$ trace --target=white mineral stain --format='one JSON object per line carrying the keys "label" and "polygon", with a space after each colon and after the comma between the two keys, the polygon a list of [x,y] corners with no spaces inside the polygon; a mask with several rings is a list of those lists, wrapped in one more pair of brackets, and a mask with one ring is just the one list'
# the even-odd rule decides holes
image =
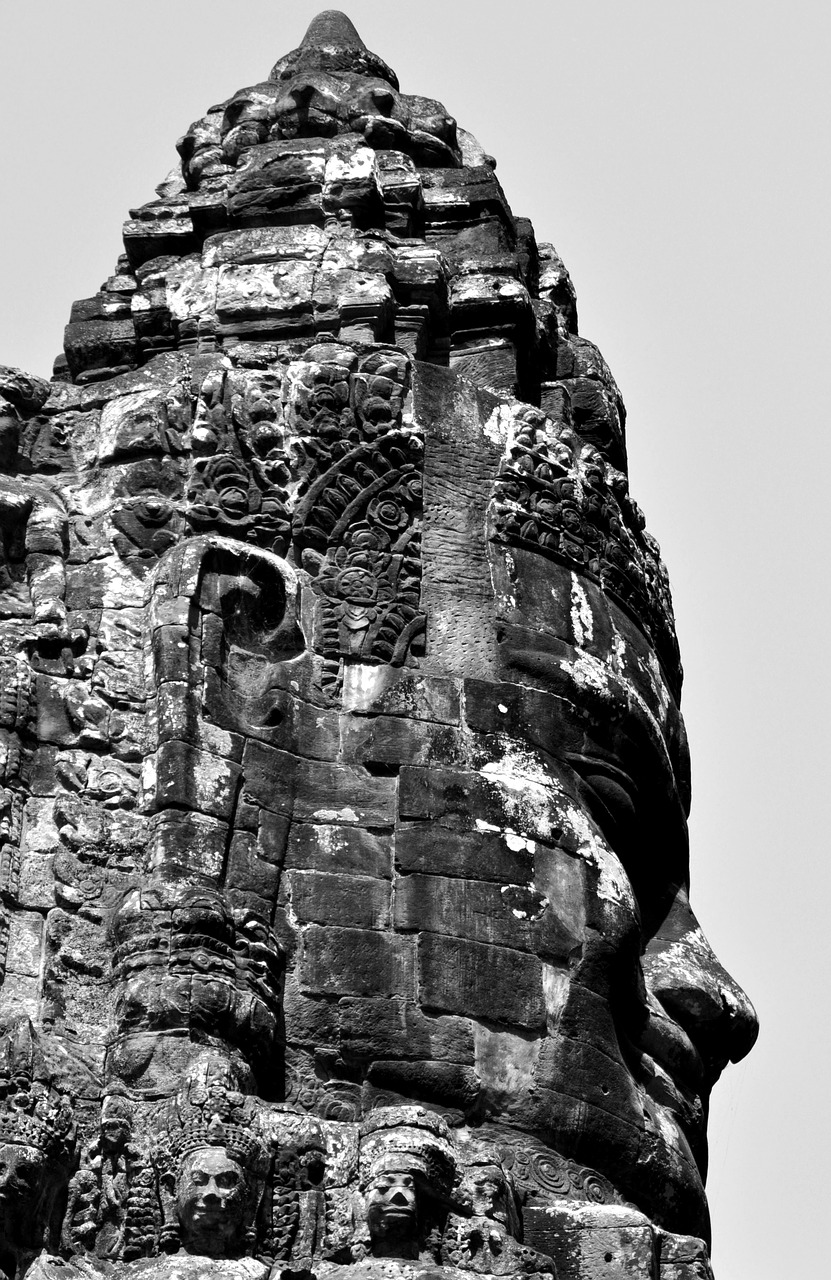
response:
{"label": "white mineral stain", "polygon": [[[631,698],[654,729],[656,741],[671,771],[673,767],[663,735],[663,726],[638,688],[625,673],[627,652],[627,643],[616,630],[613,635],[613,657],[617,674],[625,681],[627,696]],[[672,703],[671,696],[667,688],[656,654],[650,653],[648,668],[639,657],[637,664],[647,677],[652,685],[661,714],[665,718]]]}
{"label": "white mineral stain", "polygon": [[141,770],[141,785],[144,792],[149,795],[155,792],[157,777],[156,763],[155,756],[148,756],[143,759]]}
{"label": "white mineral stain", "polygon": [[654,692],[659,703],[661,714],[665,717],[670,704],[670,697],[657,655],[650,650],[647,659],[648,672],[650,676]]}
{"label": "white mineral stain", "polygon": [[524,850],[531,854],[535,853],[536,847],[536,842],[520,835],[509,828],[503,832],[506,844],[511,851],[516,852],[520,852]]}
{"label": "white mineral stain", "polygon": [[577,647],[582,648],[593,639],[593,616],[589,600],[584,586],[577,574],[572,571],[571,578],[571,619],[573,631]]}
{"label": "white mineral stain", "polygon": [[30,798],[26,803],[25,816],[26,825],[25,836],[25,848],[35,853],[53,853],[58,842],[58,835],[55,824],[51,800],[45,801]]}
{"label": "white mineral stain", "polygon": [[620,675],[625,670],[626,647],[626,642],[617,630],[614,629],[612,639],[612,651],[615,668]]}
{"label": "white mineral stain", "polygon": [[134,576],[123,563],[109,561],[106,565],[102,595],[102,607],[110,609],[118,609],[135,605],[136,599],[136,581]]}
{"label": "white mineral stain", "polygon": [[507,738],[502,740],[503,758],[483,766],[479,773],[501,791],[506,813],[516,827],[534,829],[543,839],[551,834],[551,805],[553,780],[536,757]]}
{"label": "white mineral stain", "polygon": [[604,663],[585,651],[580,651],[575,659],[571,660],[567,659],[562,660],[560,664],[562,670],[571,676],[577,685],[609,697],[609,688],[610,670]]}
{"label": "white mineral stain", "polygon": [[326,823],[337,823],[341,822],[350,823],[357,823],[359,820],[358,816],[352,808],[347,807],[340,810],[331,810],[325,809],[316,811],[313,815],[313,820]]}
{"label": "white mineral stain", "polygon": [[351,663],[346,665],[344,672],[343,701],[344,709],[353,711],[369,709],[385,690],[389,682],[389,676],[386,668],[377,664]]}
{"label": "white mineral stain", "polygon": [[663,1105],[652,1108],[652,1117],[663,1137],[666,1149],[669,1153],[677,1150],[679,1142],[679,1130],[670,1113]]}
{"label": "white mineral stain", "polygon": [[613,904],[624,904],[634,911],[635,903],[630,882],[617,858],[594,830],[588,815],[583,810],[568,804],[568,825],[578,839],[580,855],[594,864],[599,873],[596,892],[598,897]]}
{"label": "white mineral stain", "polygon": [[570,986],[570,979],[568,971],[548,963],[542,963],[542,988],[547,1018],[547,1029],[550,1035],[555,1031],[567,998]]}
{"label": "white mineral stain", "polygon": [[671,943],[658,953],[648,953],[644,962],[647,981],[650,985],[660,978],[667,982],[677,978],[682,982],[692,982],[699,990],[703,990],[716,1003],[721,1003],[729,1012],[738,1013],[742,1008],[737,994],[728,984],[709,943],[699,927],[695,927],[684,933],[683,937]]}
{"label": "white mineral stain", "polygon": [[488,420],[484,423],[483,428],[484,435],[495,444],[505,448],[508,444],[512,434],[513,418],[509,409],[505,406],[500,404],[495,409]]}
{"label": "white mineral stain", "polygon": [[475,824],[478,831],[483,832],[491,832],[498,833],[502,830],[498,826],[481,819],[477,818]]}
{"label": "white mineral stain", "polygon": [[[541,895],[534,909],[523,909],[515,907],[509,908],[516,919],[534,921],[540,919],[550,904],[547,898]],[[528,886],[518,885],[503,885],[500,891],[502,896],[505,897],[514,890],[525,893],[536,893],[533,881]]]}
{"label": "white mineral stain", "polygon": [[507,705],[500,703],[498,705],[498,709],[501,713],[506,714],[508,710]]}
{"label": "white mineral stain", "polygon": [[319,849],[335,859],[346,846],[344,838],[336,828],[326,826],[322,826],[315,829],[315,836]]}

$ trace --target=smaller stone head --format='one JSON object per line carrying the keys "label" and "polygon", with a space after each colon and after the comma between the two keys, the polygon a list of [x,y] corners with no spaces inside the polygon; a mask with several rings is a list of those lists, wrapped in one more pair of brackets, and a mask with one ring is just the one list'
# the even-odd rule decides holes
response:
{"label": "smaller stone head", "polygon": [[184,1156],[177,1173],[175,1197],[182,1244],[189,1253],[212,1257],[232,1256],[243,1251],[243,1238],[251,1200],[251,1186],[245,1171],[237,1160],[233,1159],[224,1147],[211,1145],[200,1148]]}
{"label": "smaller stone head", "polygon": [[111,1154],[121,1151],[129,1141],[132,1133],[132,1109],[128,1098],[117,1095],[109,1095],[103,1100],[100,1122],[100,1142],[102,1151]]}
{"label": "smaller stone head", "polygon": [[0,1145],[0,1235],[14,1238],[23,1219],[35,1212],[41,1198],[46,1177],[46,1153],[35,1146],[5,1142]]}
{"label": "smaller stone head", "polygon": [[153,1162],[156,1167],[163,1222],[160,1243],[166,1249],[181,1247],[188,1253],[216,1258],[242,1256],[253,1251],[257,1213],[270,1160],[269,1151],[256,1132],[257,1118],[253,1100],[238,1090],[235,1072],[223,1056],[207,1050],[192,1064],[180,1093],[160,1110]]}
{"label": "smaller stone head", "polygon": [[393,1251],[393,1256],[406,1256],[417,1249],[419,1230],[419,1219],[415,1172],[409,1159],[403,1154],[394,1154],[380,1162],[367,1183],[365,1196],[367,1225],[375,1252]]}
{"label": "smaller stone head", "polygon": [[371,1250],[375,1256],[414,1258],[419,1256],[442,1208],[446,1209],[456,1170],[455,1157],[445,1122],[439,1117],[413,1106],[387,1107],[373,1113],[361,1126],[361,1179]]}
{"label": "smaller stone head", "polygon": [[498,1165],[482,1164],[473,1167],[464,1178],[462,1189],[468,1199],[474,1215],[487,1217],[507,1225],[511,1212],[510,1202],[511,1194],[507,1184],[504,1172]]}
{"label": "smaller stone head", "polygon": [[24,1253],[48,1245],[59,1226],[55,1215],[58,1192],[67,1184],[74,1153],[75,1129],[72,1105],[68,1097],[52,1086],[45,1063],[42,1044],[27,1017],[15,1020],[0,1037],[0,1267],[6,1270]]}
{"label": "smaller stone head", "polygon": [[520,1217],[516,1193],[510,1176],[503,1165],[497,1149],[489,1144],[479,1143],[466,1152],[457,1199],[473,1217],[483,1217],[499,1223],[512,1235],[520,1236]]}

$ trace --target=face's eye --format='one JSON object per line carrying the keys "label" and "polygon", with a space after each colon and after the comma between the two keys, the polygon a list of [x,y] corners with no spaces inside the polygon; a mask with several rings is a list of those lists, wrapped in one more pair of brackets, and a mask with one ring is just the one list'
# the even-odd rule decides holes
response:
{"label": "face's eye", "polygon": [[667,800],[664,790],[641,778],[641,789],[627,772],[600,756],[569,754],[567,759],[577,778],[577,790],[581,804],[591,817],[625,870],[638,903],[643,934],[649,937],[655,921],[661,918],[677,884],[683,880],[687,856],[686,827]]}
{"label": "face's eye", "polygon": [[216,1178],[216,1185],[223,1189],[233,1189],[239,1184],[239,1177],[236,1172],[229,1170],[228,1171],[218,1174]]}

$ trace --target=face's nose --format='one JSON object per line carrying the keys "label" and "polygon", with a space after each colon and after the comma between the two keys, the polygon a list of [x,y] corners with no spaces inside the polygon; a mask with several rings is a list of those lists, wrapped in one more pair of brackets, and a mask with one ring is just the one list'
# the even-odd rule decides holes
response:
{"label": "face's nose", "polygon": [[396,1205],[406,1207],[409,1202],[409,1198],[404,1191],[398,1189],[391,1198],[391,1202]]}
{"label": "face's nose", "polygon": [[745,993],[719,962],[703,933],[690,905],[686,888],[681,887],[661,925],[647,946],[643,961],[644,974],[648,987],[670,1016],[684,1029],[700,1055],[712,1086],[728,1062],[738,1062],[750,1051],[758,1035],[758,1020],[754,1009]]}
{"label": "face's nose", "polygon": [[221,1199],[221,1195],[215,1177],[210,1177],[203,1189],[202,1195],[203,1201],[213,1204],[218,1203]]}

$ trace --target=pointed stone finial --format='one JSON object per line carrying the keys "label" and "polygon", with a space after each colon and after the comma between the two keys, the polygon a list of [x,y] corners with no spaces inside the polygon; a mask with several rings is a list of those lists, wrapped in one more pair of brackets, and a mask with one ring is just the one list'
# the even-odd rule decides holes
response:
{"label": "pointed stone finial", "polygon": [[394,72],[380,57],[369,50],[348,17],[339,10],[324,10],[313,19],[299,47],[283,57],[274,65],[269,80],[285,83],[295,76],[318,72],[328,74],[360,76],[384,80],[396,90],[400,87]]}
{"label": "pointed stone finial", "polygon": [[366,49],[366,46],[348,16],[339,10],[325,10],[318,14],[312,21],[301,43],[301,48],[324,47],[330,48],[335,47],[345,49]]}

